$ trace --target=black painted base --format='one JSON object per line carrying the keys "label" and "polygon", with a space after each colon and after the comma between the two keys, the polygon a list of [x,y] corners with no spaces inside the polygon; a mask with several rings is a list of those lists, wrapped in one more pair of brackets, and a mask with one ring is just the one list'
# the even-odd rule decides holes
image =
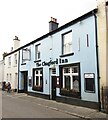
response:
{"label": "black painted base", "polygon": [[18,93],[24,93],[24,90],[18,90]]}
{"label": "black painted base", "polygon": [[95,109],[99,110],[99,103],[96,102],[84,101],[80,99],[68,97],[60,96],[59,98],[57,95],[56,100],[58,102],[60,102],[73,105],[84,107]]}
{"label": "black painted base", "polygon": [[48,99],[50,99],[50,95],[43,94],[39,93],[32,92],[28,92],[27,94],[33,96],[42,98],[50,100]]}
{"label": "black painted base", "polygon": [[[94,102],[86,101],[76,98],[69,97],[63,96],[56,96],[56,100],[55,101],[64,103],[68,104],[73,105],[84,107],[90,108],[94,109],[99,110],[99,103],[98,102]],[[27,94],[33,96],[42,98],[50,100],[50,95],[43,94],[39,93],[31,92],[27,92]],[[22,90],[17,91],[20,93],[24,93],[24,91]]]}

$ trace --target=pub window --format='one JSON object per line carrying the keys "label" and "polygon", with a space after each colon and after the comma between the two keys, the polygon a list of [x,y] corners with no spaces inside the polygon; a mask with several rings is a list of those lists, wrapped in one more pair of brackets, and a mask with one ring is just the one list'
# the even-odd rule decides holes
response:
{"label": "pub window", "polygon": [[39,44],[35,46],[35,58],[36,60],[40,60],[41,58],[41,56],[40,47],[41,49],[40,44]]}
{"label": "pub window", "polygon": [[62,35],[62,46],[63,44],[62,49],[62,53],[63,55],[66,54],[72,53],[72,31],[70,31]]}
{"label": "pub window", "polygon": [[95,92],[95,79],[94,74],[86,74],[84,75],[85,79],[85,91],[88,92]]}
{"label": "pub window", "polygon": [[76,65],[67,67],[63,67],[62,70],[63,68],[62,72],[62,76],[63,74],[62,79],[62,86],[60,92],[61,95],[66,96],[80,98],[80,94],[81,96],[80,91],[80,78],[79,74],[80,76],[79,71],[79,66],[77,63]]}
{"label": "pub window", "polygon": [[[65,67],[63,68],[63,88],[71,90],[70,89],[73,89],[77,91],[79,91],[79,77],[78,76],[79,76],[78,66]],[[78,88],[76,89],[76,87]],[[75,88],[75,89],[74,88]]]}
{"label": "pub window", "polygon": [[23,49],[22,52],[22,58],[24,64],[25,61],[29,61],[30,59],[30,54],[31,56],[30,51],[30,49],[26,48],[27,49]]}
{"label": "pub window", "polygon": [[42,69],[36,69],[34,70],[33,81],[33,90],[37,91],[41,91],[42,93],[43,89],[43,73]]}

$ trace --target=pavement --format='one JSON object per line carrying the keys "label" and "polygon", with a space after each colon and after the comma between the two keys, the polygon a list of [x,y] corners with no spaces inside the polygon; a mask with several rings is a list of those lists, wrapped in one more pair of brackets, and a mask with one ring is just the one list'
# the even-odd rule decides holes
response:
{"label": "pavement", "polygon": [[29,101],[34,102],[41,106],[46,107],[50,109],[51,109],[62,112],[78,117],[84,119],[90,120],[97,119],[97,120],[100,119],[104,120],[108,120],[108,114],[106,114],[102,112],[100,112],[97,110],[84,107],[77,106],[73,105],[66,104],[64,103],[58,102],[51,100],[44,99],[37,97],[31,96],[24,93],[7,93],[7,94],[12,96],[13,97],[20,98],[26,100],[31,100]]}

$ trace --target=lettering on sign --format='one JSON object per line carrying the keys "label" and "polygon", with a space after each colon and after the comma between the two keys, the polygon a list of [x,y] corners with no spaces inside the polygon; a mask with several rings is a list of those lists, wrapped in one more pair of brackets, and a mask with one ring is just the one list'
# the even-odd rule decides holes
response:
{"label": "lettering on sign", "polygon": [[55,61],[51,60],[47,62],[45,61],[44,61],[41,63],[37,62],[36,65],[36,66],[40,67],[38,66],[48,66],[56,64],[58,64],[58,62],[61,63],[67,63],[68,61],[68,59],[61,59],[61,57],[58,61],[57,57]]}

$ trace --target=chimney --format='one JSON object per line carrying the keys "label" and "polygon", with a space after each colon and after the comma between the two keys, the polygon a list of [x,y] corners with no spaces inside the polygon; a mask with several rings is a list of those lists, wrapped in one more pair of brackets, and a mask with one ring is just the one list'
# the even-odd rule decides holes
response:
{"label": "chimney", "polygon": [[51,16],[51,21],[49,23],[49,32],[50,32],[58,28],[58,26],[57,19],[56,19],[52,17]]}
{"label": "chimney", "polygon": [[14,39],[13,38],[14,42],[14,47],[13,48],[14,50],[20,47],[20,41],[18,37],[16,35]]}

